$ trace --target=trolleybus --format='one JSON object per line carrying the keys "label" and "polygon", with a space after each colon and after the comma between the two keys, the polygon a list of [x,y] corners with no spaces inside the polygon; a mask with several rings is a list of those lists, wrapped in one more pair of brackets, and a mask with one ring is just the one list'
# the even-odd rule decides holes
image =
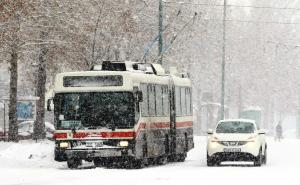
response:
{"label": "trolleybus", "polygon": [[150,163],[164,164],[169,161],[184,161],[188,151],[193,148],[193,130],[191,82],[187,75],[174,72],[167,75],[160,64],[146,64],[130,62],[116,62],[104,61],[102,65],[94,67],[89,71],[60,73],[56,75],[53,93],[53,97],[48,100],[47,110],[54,109],[54,119],[56,130],[54,134],[55,144],[55,161],[67,161],[68,168],[76,168],[81,164],[82,160],[93,161],[96,166],[109,165],[115,162],[120,162],[129,167],[141,168]]}

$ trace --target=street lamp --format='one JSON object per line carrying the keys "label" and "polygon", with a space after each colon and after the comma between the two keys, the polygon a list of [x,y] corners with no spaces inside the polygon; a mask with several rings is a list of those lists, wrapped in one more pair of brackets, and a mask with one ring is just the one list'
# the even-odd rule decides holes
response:
{"label": "street lamp", "polygon": [[223,15],[223,39],[222,56],[222,69],[221,86],[221,115],[220,119],[224,119],[225,117],[225,98],[225,75],[226,53],[226,23],[227,11],[226,13],[227,0],[224,0]]}

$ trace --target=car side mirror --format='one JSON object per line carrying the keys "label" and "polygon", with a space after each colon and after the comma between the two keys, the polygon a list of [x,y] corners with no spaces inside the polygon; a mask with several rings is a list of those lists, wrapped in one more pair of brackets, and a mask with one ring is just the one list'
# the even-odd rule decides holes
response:
{"label": "car side mirror", "polygon": [[47,102],[47,111],[52,111],[53,99],[48,99]]}
{"label": "car side mirror", "polygon": [[267,130],[263,129],[262,129],[258,130],[258,132],[259,136],[261,134],[266,134],[267,132]]}
{"label": "car side mirror", "polygon": [[209,135],[213,134],[213,130],[212,129],[208,129],[207,132],[208,136]]}

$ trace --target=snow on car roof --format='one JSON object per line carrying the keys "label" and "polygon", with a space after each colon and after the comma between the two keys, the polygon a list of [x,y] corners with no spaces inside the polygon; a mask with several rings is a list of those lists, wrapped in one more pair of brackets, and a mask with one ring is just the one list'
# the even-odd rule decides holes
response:
{"label": "snow on car roof", "polygon": [[245,111],[249,111],[253,110],[258,111],[262,111],[262,108],[258,106],[250,106],[242,110]]}
{"label": "snow on car roof", "polygon": [[256,123],[255,120],[247,119],[223,119],[225,120],[220,120],[219,123],[222,122],[249,122],[255,124]]}

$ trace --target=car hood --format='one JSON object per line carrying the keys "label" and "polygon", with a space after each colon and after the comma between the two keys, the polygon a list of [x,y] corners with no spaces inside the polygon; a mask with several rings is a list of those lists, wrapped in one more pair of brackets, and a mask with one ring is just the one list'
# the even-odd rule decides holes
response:
{"label": "car hood", "polygon": [[246,141],[251,137],[256,136],[258,135],[253,133],[249,134],[216,134],[216,133],[212,136],[217,138],[221,141]]}

